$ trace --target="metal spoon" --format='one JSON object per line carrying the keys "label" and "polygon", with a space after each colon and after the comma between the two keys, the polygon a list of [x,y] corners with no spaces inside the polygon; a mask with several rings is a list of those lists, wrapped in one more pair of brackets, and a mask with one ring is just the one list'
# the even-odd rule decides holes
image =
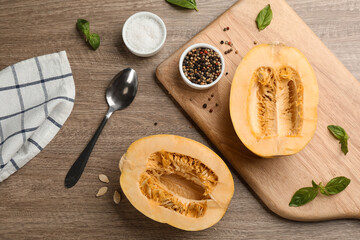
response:
{"label": "metal spoon", "polygon": [[108,87],[106,91],[106,98],[109,108],[107,113],[94,135],[86,147],[72,166],[67,174],[65,178],[65,185],[68,189],[72,187],[77,183],[81,176],[84,169],[95,144],[99,136],[107,121],[113,112],[123,109],[130,105],[134,98],[137,92],[138,84],[138,80],[136,71],[130,68],[127,68],[118,73],[113,79]]}

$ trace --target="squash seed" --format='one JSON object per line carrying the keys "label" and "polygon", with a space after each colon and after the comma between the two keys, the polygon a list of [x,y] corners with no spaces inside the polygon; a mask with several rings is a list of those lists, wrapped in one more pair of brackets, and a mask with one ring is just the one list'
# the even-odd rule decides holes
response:
{"label": "squash seed", "polygon": [[114,191],[113,200],[115,203],[115,204],[119,204],[121,200],[121,196],[119,192],[116,190]]}
{"label": "squash seed", "polygon": [[99,197],[105,195],[108,189],[108,187],[101,187],[96,195],[96,197]]}
{"label": "squash seed", "polygon": [[101,182],[108,183],[109,183],[109,180],[107,176],[103,174],[101,174],[99,175],[99,179]]}

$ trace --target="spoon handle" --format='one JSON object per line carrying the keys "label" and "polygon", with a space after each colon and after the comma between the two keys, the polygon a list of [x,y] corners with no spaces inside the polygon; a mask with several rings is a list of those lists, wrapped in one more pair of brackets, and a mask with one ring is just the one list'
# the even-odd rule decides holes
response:
{"label": "spoon handle", "polygon": [[97,140],[103,129],[109,118],[113,112],[110,108],[109,110],[92,138],[87,145],[78,158],[74,163],[68,172],[65,178],[65,185],[68,189],[72,187],[77,183],[81,176],[83,172],[88,160],[90,155]]}

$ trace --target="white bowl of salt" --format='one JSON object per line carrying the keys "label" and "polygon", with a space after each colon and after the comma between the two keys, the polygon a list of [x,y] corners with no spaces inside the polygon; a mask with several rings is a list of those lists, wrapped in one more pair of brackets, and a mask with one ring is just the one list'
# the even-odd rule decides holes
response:
{"label": "white bowl of salt", "polygon": [[163,46],[165,42],[166,38],[166,28],[164,23],[160,17],[150,12],[138,12],[129,17],[126,21],[123,26],[122,33],[122,37],[125,44],[130,51],[134,54],[141,57],[147,57],[152,56],[159,52]]}

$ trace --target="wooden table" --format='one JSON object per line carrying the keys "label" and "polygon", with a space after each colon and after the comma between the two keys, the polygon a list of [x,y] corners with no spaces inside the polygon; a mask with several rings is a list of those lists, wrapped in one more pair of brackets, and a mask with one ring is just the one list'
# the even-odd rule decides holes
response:
{"label": "wooden table", "polygon": [[[154,73],[157,65],[236,1],[198,0],[199,12],[183,10],[172,6],[161,0],[127,1],[123,0],[87,1],[83,0],[71,1],[0,0],[0,69],[24,59],[66,49],[73,72],[76,86],[76,100],[74,109],[70,117],[53,141],[37,156],[18,172],[0,184],[0,239],[206,239],[308,239],[314,237],[318,239],[360,239],[359,220],[341,220],[312,223],[292,222],[279,217],[269,211],[240,177],[234,174],[235,194],[225,217],[212,228],[199,232],[185,232],[150,220],[137,211],[124,196],[119,206],[112,202],[112,192],[119,187],[118,161],[131,142],[144,136],[163,133],[175,134],[191,138],[210,146],[212,145],[168,96],[157,81]],[[303,19],[356,77],[360,78],[360,2],[356,0],[288,0],[288,2]],[[66,173],[95,131],[107,109],[104,93],[109,82],[118,71],[129,66],[135,68],[139,76],[139,88],[138,95],[130,107],[114,114],[102,133],[79,183],[73,189],[65,189],[63,184]],[[164,49],[152,58],[139,58],[131,54],[125,47],[121,39],[121,27],[128,16],[139,11],[151,11],[163,18],[169,31]],[[98,33],[102,40],[100,48],[94,52],[87,47],[74,27],[77,17],[90,20],[92,31]],[[103,184],[97,179],[100,172],[110,177],[109,193],[101,198],[94,197],[97,191]]]}

